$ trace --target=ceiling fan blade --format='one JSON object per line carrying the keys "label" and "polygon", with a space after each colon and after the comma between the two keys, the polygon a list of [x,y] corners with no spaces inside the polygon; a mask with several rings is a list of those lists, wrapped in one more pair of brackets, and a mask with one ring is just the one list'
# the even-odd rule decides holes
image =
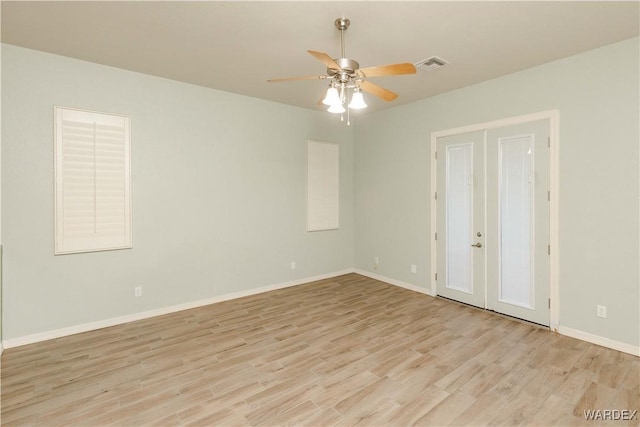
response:
{"label": "ceiling fan blade", "polygon": [[304,77],[300,77],[280,78],[272,79],[266,80],[271,83],[289,81],[311,80],[313,80],[322,79],[326,77],[324,76],[302,76]]}
{"label": "ceiling fan blade", "polygon": [[368,67],[359,70],[364,73],[366,77],[374,77],[387,76],[409,74],[416,74],[416,69],[414,65],[410,63],[398,63],[400,64],[395,64],[380,66]]}
{"label": "ceiling fan blade", "polygon": [[317,59],[324,63],[327,68],[335,69],[340,70],[341,68],[327,53],[316,51],[310,50],[306,51]]}
{"label": "ceiling fan blade", "polygon": [[391,101],[395,100],[399,95],[389,90],[370,82],[365,80],[360,83],[360,88],[365,91],[382,99],[386,101]]}

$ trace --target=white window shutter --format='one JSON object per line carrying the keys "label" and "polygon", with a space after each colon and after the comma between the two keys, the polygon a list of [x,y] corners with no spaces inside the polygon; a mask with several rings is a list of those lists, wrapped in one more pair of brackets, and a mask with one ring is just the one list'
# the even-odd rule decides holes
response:
{"label": "white window shutter", "polygon": [[308,231],[330,230],[339,228],[339,144],[316,141],[308,141]]}
{"label": "white window shutter", "polygon": [[130,117],[55,107],[55,254],[60,254],[128,248],[132,247],[130,186]]}

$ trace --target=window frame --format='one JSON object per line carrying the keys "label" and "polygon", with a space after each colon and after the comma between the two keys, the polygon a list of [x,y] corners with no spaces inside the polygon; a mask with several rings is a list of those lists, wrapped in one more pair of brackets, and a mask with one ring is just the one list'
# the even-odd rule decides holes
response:
{"label": "window frame", "polygon": [[[133,249],[133,224],[131,178],[131,117],[127,115],[59,106],[54,106],[54,216],[54,255],[60,255],[128,249]],[[123,120],[123,139],[124,151],[123,164],[124,168],[123,172],[124,188],[123,192],[124,230],[121,238],[123,244],[103,244],[98,240],[107,240],[96,236],[94,240],[89,237],[79,239],[84,241],[82,245],[78,244],[79,240],[74,244],[70,244],[64,233],[65,226],[63,221],[65,205],[63,197],[64,185],[62,174],[64,169],[62,161],[64,142],[62,135],[62,123],[65,111],[109,120],[118,119]]]}

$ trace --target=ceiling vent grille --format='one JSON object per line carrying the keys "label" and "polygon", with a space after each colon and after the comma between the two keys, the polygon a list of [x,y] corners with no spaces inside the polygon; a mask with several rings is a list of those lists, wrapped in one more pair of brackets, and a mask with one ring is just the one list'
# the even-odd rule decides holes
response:
{"label": "ceiling vent grille", "polygon": [[432,71],[439,68],[449,63],[443,59],[436,56],[431,57],[426,59],[418,62],[415,64],[416,68],[420,69],[424,71]]}

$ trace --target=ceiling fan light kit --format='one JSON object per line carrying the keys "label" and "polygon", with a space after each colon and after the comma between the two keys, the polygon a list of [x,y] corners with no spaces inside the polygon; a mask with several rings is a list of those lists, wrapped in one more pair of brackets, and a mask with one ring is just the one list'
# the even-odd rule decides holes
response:
{"label": "ceiling fan light kit", "polygon": [[322,103],[328,106],[332,106],[336,104],[341,104],[342,102],[338,91],[335,87],[331,86],[330,86],[326,93],[325,97],[322,101]]}
{"label": "ceiling fan light kit", "polygon": [[348,105],[350,109],[363,109],[367,107],[367,104],[365,103],[363,94],[360,92],[359,88],[355,88],[353,93],[352,96],[351,101]]}
{"label": "ceiling fan light kit", "polygon": [[331,113],[335,113],[340,114],[345,112],[346,110],[342,104],[341,103],[337,103],[337,104],[332,105],[326,110]]}
{"label": "ceiling fan light kit", "polygon": [[366,92],[387,101],[392,101],[399,96],[391,91],[368,81],[366,78],[407,74],[416,74],[416,68],[413,64],[405,63],[371,67],[361,69],[358,62],[345,56],[345,50],[344,31],[350,26],[350,20],[346,18],[339,18],[334,21],[335,27],[341,32],[341,58],[332,58],[327,54],[323,52],[308,50],[310,54],[327,66],[326,75],[273,79],[267,81],[274,82],[319,79],[326,79],[331,81],[321,104],[328,106],[328,112],[342,115],[340,120],[344,120],[344,113],[347,112],[347,125],[350,125],[349,112],[353,110],[363,109],[367,107],[362,91]]}

